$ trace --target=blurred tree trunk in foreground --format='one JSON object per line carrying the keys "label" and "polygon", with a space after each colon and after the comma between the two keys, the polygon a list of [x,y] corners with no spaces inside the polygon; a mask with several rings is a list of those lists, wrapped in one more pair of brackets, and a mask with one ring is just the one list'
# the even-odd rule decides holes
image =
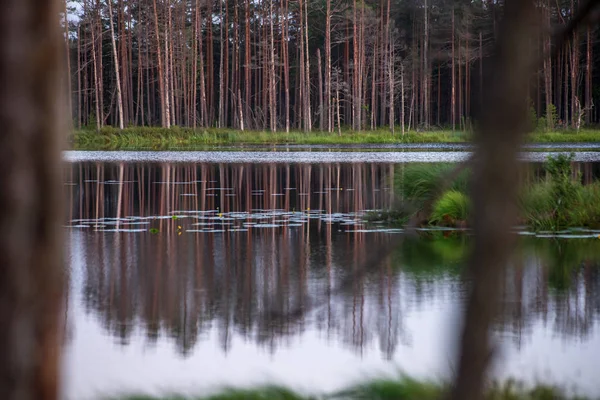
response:
{"label": "blurred tree trunk in foreground", "polygon": [[[460,358],[452,398],[456,400],[474,400],[482,397],[486,369],[492,357],[492,350],[490,342],[490,329],[497,312],[500,284],[505,268],[511,258],[515,236],[510,232],[517,220],[518,170],[517,157],[520,146],[528,129],[528,105],[530,81],[542,63],[534,42],[526,38],[541,37],[543,22],[534,0],[506,0],[502,25],[483,94],[481,115],[475,138],[476,149],[473,161],[473,177],[472,192],[473,208],[472,223],[475,239],[468,269],[472,279],[471,293],[467,304],[460,346]],[[556,47],[560,48],[572,35],[598,0],[589,0],[582,3],[579,14],[572,18],[568,26],[556,35]]]}
{"label": "blurred tree trunk in foreground", "polygon": [[58,395],[60,344],[60,314],[63,282],[60,199],[61,187],[59,133],[62,125],[59,117],[65,109],[61,106],[63,80],[59,61],[64,58],[63,41],[59,34],[59,8],[54,0],[3,0],[0,6],[0,134],[0,400],[37,400],[56,399]]}

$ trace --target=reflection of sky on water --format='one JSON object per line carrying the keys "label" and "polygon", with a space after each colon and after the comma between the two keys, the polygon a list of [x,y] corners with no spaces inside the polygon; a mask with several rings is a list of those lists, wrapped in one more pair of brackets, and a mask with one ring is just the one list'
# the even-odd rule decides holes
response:
{"label": "reflection of sky on water", "polygon": [[[137,318],[125,346],[103,327],[97,314],[86,312],[82,306],[83,266],[86,251],[81,232],[70,233],[71,252],[72,286],[69,314],[70,337],[65,359],[66,371],[65,391],[69,399],[84,399],[98,392],[143,391],[159,392],[173,390],[192,393],[220,386],[237,385],[245,386],[263,383],[281,383],[306,391],[334,390],[372,375],[393,375],[399,370],[420,378],[447,378],[452,368],[452,329],[456,329],[460,299],[452,278],[436,278],[419,289],[410,274],[399,274],[395,303],[403,303],[397,309],[401,326],[393,356],[388,361],[379,339],[371,337],[361,349],[350,347],[336,332],[330,333],[317,328],[319,311],[309,313],[304,320],[305,329],[297,335],[277,339],[278,345],[272,352],[267,345],[259,345],[250,338],[231,329],[227,352],[222,351],[223,328],[222,320],[200,334],[200,338],[189,353],[183,357],[174,339],[163,332],[156,341],[149,341]],[[560,335],[552,328],[555,317],[551,311],[545,319],[530,319],[525,334],[516,340],[512,332],[504,332],[498,366],[495,370],[497,377],[514,377],[533,383],[540,381],[576,386],[580,391],[598,394],[596,375],[600,351],[600,338],[596,332],[584,338]],[[377,296],[373,292],[365,298],[366,329],[374,329]],[[340,298],[339,303],[349,303],[352,299]],[[428,292],[423,299],[416,293],[424,291]]]}
{"label": "reflection of sky on water", "polygon": [[[314,151],[164,151],[65,151],[62,158],[69,162],[96,161],[103,162],[171,162],[175,163],[186,162],[243,163],[337,163],[341,162],[374,163],[426,162],[430,163],[447,162],[459,162],[468,158],[471,153],[463,150],[459,151],[448,150],[435,152],[419,151],[379,151],[375,152],[355,151],[334,152]],[[520,159],[535,162],[542,162],[556,152],[535,151],[537,152],[521,152]],[[600,151],[576,151],[574,160],[580,162],[600,162]]]}
{"label": "reflection of sky on water", "polygon": [[[290,168],[268,165],[197,164],[73,164],[65,189],[69,194],[68,262],[71,272],[65,358],[65,398],[77,400],[126,391],[172,391],[192,393],[225,385],[245,386],[258,383],[283,383],[308,392],[333,390],[373,375],[395,374],[399,369],[420,378],[445,378],[452,369],[452,345],[465,285],[460,278],[460,264],[465,252],[464,240],[448,237],[444,231],[433,233],[439,239],[407,242],[386,262],[361,279],[354,287],[330,297],[325,293],[391,236],[361,223],[361,210],[385,208],[392,204],[393,165],[381,164],[301,165]],[[521,262],[511,268],[503,285],[502,323],[498,333],[503,343],[495,376],[541,381],[577,386],[581,392],[600,394],[595,377],[600,358],[600,337],[596,331],[600,313],[600,241],[574,240],[569,242],[526,238]],[[269,317],[269,309],[294,310],[297,305],[307,304],[307,312],[280,319]],[[211,188],[234,189],[211,192],[236,193],[237,197],[198,196]]]}

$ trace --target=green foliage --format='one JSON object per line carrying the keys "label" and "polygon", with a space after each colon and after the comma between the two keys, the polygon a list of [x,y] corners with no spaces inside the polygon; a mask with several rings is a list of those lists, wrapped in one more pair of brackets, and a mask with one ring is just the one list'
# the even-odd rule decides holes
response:
{"label": "green foliage", "polygon": [[546,112],[545,119],[547,124],[546,129],[547,127],[546,131],[548,131],[552,130],[557,126],[558,122],[558,117],[557,110],[554,104],[549,104],[546,108]]}
{"label": "green foliage", "polygon": [[457,223],[466,221],[468,217],[470,208],[470,199],[464,193],[454,190],[450,190],[444,194],[435,204],[431,214],[430,223],[434,224],[452,226],[456,225]]}
{"label": "green foliage", "polygon": [[[429,164],[414,163],[404,166],[397,167],[395,174],[395,187],[397,187],[400,193],[406,200],[422,203],[430,199],[437,194],[437,188],[443,176],[446,175],[457,166],[454,164],[443,163]],[[455,191],[466,192],[467,190],[470,171],[465,170],[450,184],[450,189]]]}
{"label": "green foliage", "polygon": [[336,131],[332,133],[315,131],[309,133],[297,131],[288,132],[244,131],[229,129],[194,129],[175,126],[169,129],[157,127],[138,127],[121,130],[111,127],[103,127],[100,133],[90,130],[82,130],[74,132],[72,136],[72,141],[74,148],[91,150],[106,149],[151,149],[186,148],[191,149],[224,144],[283,144],[287,143],[302,144],[352,144],[363,143],[367,144],[390,143],[420,143],[463,142],[469,139],[468,135],[462,132],[442,131],[420,132],[408,131],[403,135],[393,135],[389,129],[369,130],[358,132],[345,128],[339,137]]}
{"label": "green foliage", "polygon": [[[121,397],[122,400],[310,400],[432,400],[443,399],[449,385],[434,382],[420,381],[406,377],[398,379],[379,379],[356,385],[348,389],[331,394],[324,394],[317,396],[307,396],[296,393],[288,389],[280,387],[272,387],[244,390],[236,390],[230,389],[216,395],[205,397],[188,397],[177,395],[158,397],[140,395],[136,396]],[[514,381],[509,381],[501,384],[492,383],[488,388],[483,398],[489,400],[582,400],[586,399],[582,397],[569,396],[561,389],[553,386],[541,385],[532,388],[528,388]]]}
{"label": "green foliage", "polygon": [[525,188],[521,196],[521,206],[524,223],[531,226],[535,229],[546,231],[558,230],[555,224],[552,201],[552,191],[549,183],[545,182]]}
{"label": "green foliage", "polygon": [[187,397],[180,395],[172,395],[161,397],[156,397],[140,395],[136,395],[122,398],[125,400],[305,400],[314,399],[311,397],[307,397],[293,392],[292,390],[276,386],[269,386],[263,388],[243,390],[244,389],[227,389],[220,393],[211,396],[203,397]]}
{"label": "green foliage", "polygon": [[[400,136],[400,127],[396,127],[395,135],[387,128],[357,132],[344,128],[340,137],[336,131],[332,133],[314,131],[309,133],[294,131],[290,132],[244,131],[229,129],[214,129],[175,127],[169,129],[158,127],[133,127],[122,130],[112,127],[104,127],[99,133],[95,131],[95,125],[90,125],[81,130],[75,131],[70,138],[74,148],[84,150],[149,149],[196,149],[225,144],[326,144],[359,144],[410,143],[450,143],[469,142],[472,136],[471,132],[443,130],[419,132],[409,131]],[[600,131],[587,129],[578,131],[545,132],[539,131],[528,136],[528,142],[596,142],[600,140]]]}
{"label": "green foliage", "polygon": [[538,117],[533,103],[530,99],[529,104],[529,125],[530,123],[529,130],[531,131],[535,131],[538,127]]}
{"label": "green foliage", "polygon": [[572,152],[569,156],[562,154],[555,157],[549,156],[546,164],[546,168],[550,175],[551,189],[551,203],[554,210],[554,217],[557,230],[569,225],[570,215],[572,210],[576,209],[578,202],[578,191],[581,185],[572,179],[571,163],[575,157]]}
{"label": "green foliage", "polygon": [[536,130],[539,132],[550,132],[554,130],[557,125],[558,119],[556,108],[553,104],[549,104],[546,108],[544,116],[540,117],[538,120]]}
{"label": "green foliage", "polygon": [[406,378],[401,380],[377,380],[367,383],[359,385],[331,396],[330,399],[383,400],[402,400],[406,399],[423,400],[429,400],[440,399],[443,393],[442,387],[433,383],[423,382],[419,382],[410,378]]}

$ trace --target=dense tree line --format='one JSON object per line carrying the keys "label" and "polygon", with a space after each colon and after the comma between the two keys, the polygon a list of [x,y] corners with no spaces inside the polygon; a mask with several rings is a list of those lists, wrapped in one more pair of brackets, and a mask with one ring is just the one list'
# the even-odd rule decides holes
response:
{"label": "dense tree line", "polygon": [[[75,127],[130,126],[180,126],[272,130],[320,130],[335,132],[344,127],[360,130],[384,127],[404,129],[426,129],[438,127],[469,128],[476,113],[485,73],[486,58],[490,55],[503,9],[502,0],[457,1],[427,0],[141,0],[78,0],[65,2],[65,31],[69,62],[72,114]],[[540,54],[548,54],[541,69],[531,79],[531,103],[539,128],[578,127],[597,122],[598,114],[593,105],[600,92],[595,76],[594,56],[599,50],[595,40],[598,32],[591,26],[580,32],[555,59],[550,59],[551,27],[567,24],[578,5],[578,0],[539,0],[537,6],[548,26],[546,35],[522,39],[536,42]]]}

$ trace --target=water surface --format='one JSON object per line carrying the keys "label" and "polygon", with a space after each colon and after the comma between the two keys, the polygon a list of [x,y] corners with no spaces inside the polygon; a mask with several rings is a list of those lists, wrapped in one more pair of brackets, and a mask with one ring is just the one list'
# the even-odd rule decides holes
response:
{"label": "water surface", "polygon": [[[203,153],[99,153],[98,158],[72,152],[65,176],[67,199],[68,266],[71,274],[67,303],[64,398],[80,400],[126,392],[171,392],[196,393],[227,385],[245,386],[262,383],[281,383],[308,392],[334,390],[371,376],[394,375],[400,370],[420,378],[447,379],[453,369],[455,333],[469,283],[462,274],[470,236],[441,231],[423,233],[421,237],[407,239],[400,230],[390,230],[364,223],[365,210],[386,209],[394,203],[394,180],[403,166],[379,161],[267,163],[262,153],[241,159]],[[502,312],[495,328],[500,354],[493,374],[498,378],[516,377],[530,383],[541,381],[576,387],[579,392],[600,396],[596,375],[600,362],[600,239],[557,239],[522,237],[516,258],[502,281]],[[370,267],[349,285],[342,285],[373,254],[383,250],[391,240],[398,246],[383,263]],[[576,164],[590,179],[598,173],[597,164]]]}

